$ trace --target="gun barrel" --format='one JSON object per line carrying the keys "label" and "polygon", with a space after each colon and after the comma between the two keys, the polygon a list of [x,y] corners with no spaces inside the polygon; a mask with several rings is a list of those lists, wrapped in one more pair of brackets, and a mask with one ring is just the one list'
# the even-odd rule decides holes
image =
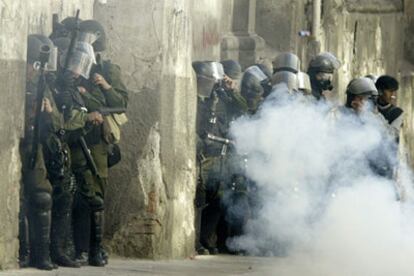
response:
{"label": "gun barrel", "polygon": [[97,111],[103,115],[116,114],[124,113],[126,112],[126,108],[101,108]]}
{"label": "gun barrel", "polygon": [[47,45],[43,45],[41,48],[40,54],[39,56],[39,60],[41,64],[42,68],[43,69],[45,65],[49,60],[51,48]]}
{"label": "gun barrel", "polygon": [[207,136],[208,139],[216,142],[222,143],[228,145],[228,144],[232,144],[234,143],[233,141],[229,139],[216,136],[212,134],[208,133]]}

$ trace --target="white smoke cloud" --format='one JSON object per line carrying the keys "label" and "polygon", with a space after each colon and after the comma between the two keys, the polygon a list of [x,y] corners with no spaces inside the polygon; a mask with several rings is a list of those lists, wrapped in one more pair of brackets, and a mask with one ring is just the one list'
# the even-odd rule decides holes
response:
{"label": "white smoke cloud", "polygon": [[381,117],[366,111],[359,117],[351,112],[322,103],[316,103],[301,95],[290,96],[284,87],[278,87],[263,105],[261,110],[254,116],[240,118],[232,124],[231,132],[236,142],[236,151],[248,157],[247,175],[258,187],[260,201],[258,214],[247,225],[243,236],[228,240],[228,244],[231,248],[245,251],[251,255],[286,256],[286,275],[318,275],[414,275],[410,260],[414,253],[414,213],[412,207],[412,174],[405,165],[399,175],[399,183],[407,190],[405,203],[396,200],[398,192],[393,181],[373,173],[372,163],[380,164],[376,167],[382,169],[383,161],[397,162],[396,145]]}

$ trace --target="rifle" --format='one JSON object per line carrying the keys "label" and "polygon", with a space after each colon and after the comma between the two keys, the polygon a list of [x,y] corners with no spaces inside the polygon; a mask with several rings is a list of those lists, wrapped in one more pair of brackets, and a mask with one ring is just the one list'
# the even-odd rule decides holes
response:
{"label": "rifle", "polygon": [[88,168],[90,169],[93,175],[99,178],[100,178],[100,176],[95,162],[91,154],[91,152],[86,143],[84,136],[81,136],[79,139],[79,144],[86,160]]}
{"label": "rifle", "polygon": [[234,141],[233,141],[229,139],[216,136],[210,133],[207,133],[207,139],[208,139],[215,142],[221,143],[226,145],[233,144],[234,144]]}
{"label": "rifle", "polygon": [[64,69],[67,69],[70,61],[72,57],[77,40],[77,37],[80,30],[79,19],[79,15],[80,11],[79,8],[76,12],[75,20],[76,22],[76,26],[72,31],[71,35],[71,39],[67,53],[65,60],[64,67]]}
{"label": "rifle", "polygon": [[35,120],[33,133],[32,150],[30,162],[30,168],[33,169],[35,168],[38,151],[38,147],[40,140],[40,115],[42,111],[43,100],[44,96],[44,92],[46,88],[46,82],[44,73],[45,71],[47,61],[48,62],[51,48],[47,45],[43,45],[40,50],[39,59],[39,66],[40,74],[37,86],[37,92]]}
{"label": "rifle", "polygon": [[[92,174],[97,177],[100,178],[100,176],[95,162],[93,158],[83,135],[79,137],[78,141],[85,158],[87,163],[87,167],[91,170]],[[118,113],[124,113],[126,112],[126,108],[113,108],[103,107],[97,110],[97,111],[103,115],[108,115]]]}
{"label": "rifle", "polygon": [[223,137],[216,136],[210,133],[207,133],[207,139],[209,140],[223,144],[221,152],[222,157],[223,156],[227,154],[228,147],[229,145],[233,145],[235,144],[234,141],[226,138],[221,138]]}
{"label": "rifle", "polygon": [[[70,62],[74,53],[74,50],[76,45],[78,34],[80,29],[79,22],[79,16],[80,10],[78,9],[75,16],[76,20],[76,27],[72,30],[71,34],[71,38],[69,46],[65,59],[63,67],[57,79],[62,81],[64,75],[68,69],[69,65]],[[71,107],[66,106],[64,102],[61,107],[61,109],[65,119],[69,117],[68,111],[69,112],[71,111],[67,110],[71,108]]]}
{"label": "rifle", "polygon": [[100,109],[96,110],[104,116],[106,116],[112,114],[119,114],[127,112],[125,107],[119,108],[105,107],[101,107],[103,108],[98,108]]}

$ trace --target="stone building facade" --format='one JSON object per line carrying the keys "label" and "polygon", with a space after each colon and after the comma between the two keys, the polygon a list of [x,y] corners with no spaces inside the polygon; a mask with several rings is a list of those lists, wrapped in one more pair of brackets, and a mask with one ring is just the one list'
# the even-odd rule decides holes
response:
{"label": "stone building facade", "polygon": [[17,266],[20,171],[19,140],[22,136],[25,74],[26,38],[28,33],[39,32],[47,35],[52,29],[52,13],[57,13],[61,19],[74,13],[79,7],[82,19],[95,18],[103,23],[108,33],[108,49],[104,56],[122,67],[125,82],[130,90],[130,100],[128,111],[129,122],[124,126],[121,147],[123,155],[122,163],[111,170],[106,209],[106,243],[113,253],[129,257],[154,258],[183,258],[192,254],[194,245],[193,206],[196,174],[195,161],[195,136],[196,90],[191,62],[195,60],[216,60],[234,58],[246,67],[260,59],[273,59],[279,52],[292,51],[302,57],[302,70],[315,50],[331,51],[344,62],[337,76],[338,97],[342,99],[345,86],[351,78],[371,73],[396,75],[403,82],[399,100],[406,111],[405,136],[410,153],[414,151],[413,100],[413,86],[414,1],[382,0],[357,1],[351,0],[322,0],[321,15],[321,27],[317,37],[299,37],[298,31],[311,29],[313,4],[312,0],[123,0],[0,0],[0,94],[2,98],[0,104],[0,162],[0,260],[0,270]]}

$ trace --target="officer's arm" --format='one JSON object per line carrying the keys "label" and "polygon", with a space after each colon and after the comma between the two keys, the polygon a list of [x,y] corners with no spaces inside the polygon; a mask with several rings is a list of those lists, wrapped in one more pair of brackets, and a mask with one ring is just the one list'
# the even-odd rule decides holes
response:
{"label": "officer's arm", "polygon": [[105,96],[101,94],[104,94],[97,88],[92,91],[87,92],[81,95],[85,103],[85,105],[89,112],[90,111],[94,111],[98,110],[103,107],[107,105],[106,102]]}
{"label": "officer's arm", "polygon": [[44,97],[48,99],[52,108],[52,112],[50,113],[43,112],[43,117],[42,119],[43,123],[48,124],[51,130],[55,132],[62,128],[63,124],[63,115],[59,112],[53,96],[50,90],[47,88],[44,93]]}
{"label": "officer's arm", "polygon": [[247,103],[245,99],[239,92],[235,91],[232,93],[231,93],[233,100],[234,103],[238,106],[239,110],[244,111],[242,112],[246,112],[248,111],[248,107]]}
{"label": "officer's arm", "polygon": [[108,73],[110,76],[110,82],[111,88],[107,90],[103,90],[106,99],[107,107],[126,107],[128,100],[128,91],[121,78],[121,70],[119,66],[112,64],[107,65],[109,68]]}
{"label": "officer's arm", "polygon": [[86,111],[76,109],[72,109],[70,118],[65,122],[64,127],[65,130],[71,131],[83,128],[85,125],[88,119],[88,116]]}

